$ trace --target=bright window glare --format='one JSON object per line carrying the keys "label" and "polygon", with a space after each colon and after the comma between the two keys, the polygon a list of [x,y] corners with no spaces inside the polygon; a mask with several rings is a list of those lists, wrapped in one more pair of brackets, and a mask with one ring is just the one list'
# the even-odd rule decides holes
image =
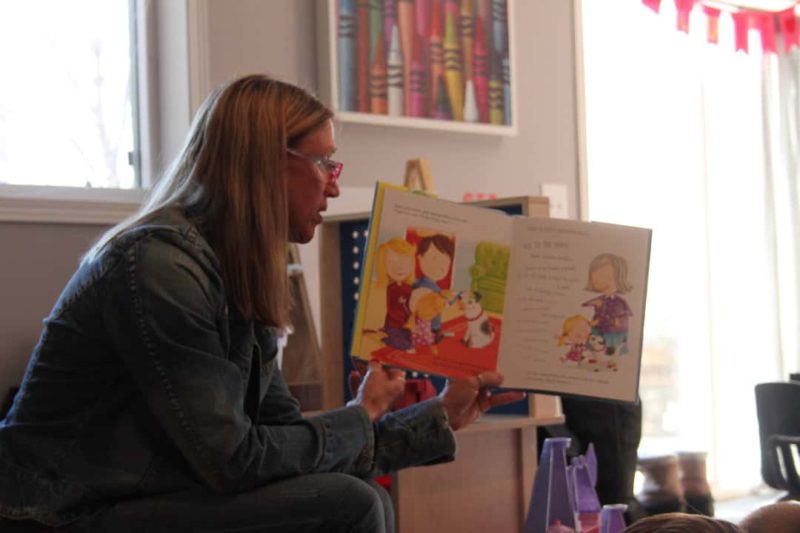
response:
{"label": "bright window glare", "polygon": [[4,79],[0,86],[0,183],[31,185],[125,188],[137,187],[135,169],[128,162],[129,153],[134,151],[131,93],[131,47],[128,0],[3,0],[0,4],[0,66]]}
{"label": "bright window glare", "polygon": [[[720,18],[720,45],[706,43],[706,20],[700,9],[693,10],[690,35],[677,31],[673,2],[663,2],[658,16],[637,0],[613,2],[582,1],[582,12],[585,77],[589,215],[591,219],[654,228],[640,390],[644,414],[641,456],[693,450],[709,450],[709,471],[718,489],[745,489],[759,482],[758,449],[752,386],[762,372],[754,366],[755,355],[772,351],[768,290],[760,285],[766,277],[761,257],[764,229],[761,220],[763,178],[760,77],[761,53],[757,36],[750,35],[750,54],[734,53],[732,21],[728,15]],[[747,309],[762,309],[757,313],[743,313]]]}

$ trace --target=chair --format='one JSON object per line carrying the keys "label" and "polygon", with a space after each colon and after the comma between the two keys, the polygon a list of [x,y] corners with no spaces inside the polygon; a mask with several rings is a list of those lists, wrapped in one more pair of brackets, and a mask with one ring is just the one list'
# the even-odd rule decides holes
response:
{"label": "chair", "polygon": [[471,266],[469,271],[472,279],[470,290],[480,293],[482,297],[481,302],[482,308],[488,311],[500,313],[503,309],[510,250],[507,245],[482,240],[475,248],[475,263]]}
{"label": "chair", "polygon": [[790,381],[788,382],[775,382],[756,384],[755,389],[756,403],[761,451],[761,470],[764,483],[776,489],[786,491],[781,500],[800,500],[800,477],[797,473],[800,469],[800,399],[800,382]]}

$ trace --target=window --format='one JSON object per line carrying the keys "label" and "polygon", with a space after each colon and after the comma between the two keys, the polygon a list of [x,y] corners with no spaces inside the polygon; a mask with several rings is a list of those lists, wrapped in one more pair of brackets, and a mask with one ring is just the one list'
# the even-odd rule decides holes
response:
{"label": "window", "polygon": [[0,64],[4,80],[0,87],[0,184],[114,188],[134,188],[140,185],[140,179],[136,170],[136,91],[134,42],[135,0],[85,0],[70,2],[58,0],[7,0],[0,3]]}
{"label": "window", "polygon": [[779,300],[768,243],[775,238],[769,227],[768,186],[765,159],[763,72],[770,59],[763,61],[757,35],[750,38],[750,55],[734,52],[731,16],[720,18],[720,45],[706,44],[705,21],[699,8],[693,11],[689,35],[676,31],[674,3],[662,2],[659,16],[637,1],[605,2],[581,1],[586,114],[586,141],[589,218],[596,220],[646,226],[654,229],[640,391],[645,415],[640,455],[698,450],[709,451],[709,474],[717,497],[754,488],[760,481],[758,440],[753,384],[784,377],[777,360],[781,350],[775,325]]}

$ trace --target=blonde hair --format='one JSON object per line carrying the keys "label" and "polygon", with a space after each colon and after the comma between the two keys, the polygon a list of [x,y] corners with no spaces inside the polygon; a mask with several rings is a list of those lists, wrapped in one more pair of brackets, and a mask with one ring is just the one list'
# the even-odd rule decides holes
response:
{"label": "blonde hair", "polygon": [[574,315],[565,319],[562,326],[562,333],[558,341],[558,346],[561,346],[565,344],[569,334],[575,326],[582,322],[584,322],[591,327],[591,321],[582,315]]}
{"label": "blonde hair", "polygon": [[414,276],[413,261],[417,250],[415,245],[399,237],[394,237],[379,246],[376,257],[377,285],[382,288],[388,286],[389,280],[386,264],[388,251],[392,251],[403,256],[407,256],[411,259],[412,265],[409,275],[404,281],[409,284],[414,281]]}
{"label": "blonde hair", "polygon": [[622,294],[628,292],[633,288],[627,280],[627,270],[628,272],[627,262],[623,257],[609,253],[604,253],[596,256],[591,262],[589,268],[588,282],[585,290],[594,291],[595,289],[592,282],[591,275],[594,271],[608,264],[612,266],[614,273],[615,284],[617,288],[617,293]]}
{"label": "blonde hair", "polygon": [[291,300],[287,272],[288,214],[286,181],[283,177],[287,148],[297,145],[303,137],[320,127],[333,116],[332,112],[313,96],[299,87],[261,75],[249,75],[221,85],[213,90],[196,113],[181,152],[136,214],[106,232],[85,256],[84,260],[91,259],[122,233],[129,229],[146,223],[166,208],[178,208],[195,221],[219,259],[229,306],[244,319],[278,327],[287,327]]}

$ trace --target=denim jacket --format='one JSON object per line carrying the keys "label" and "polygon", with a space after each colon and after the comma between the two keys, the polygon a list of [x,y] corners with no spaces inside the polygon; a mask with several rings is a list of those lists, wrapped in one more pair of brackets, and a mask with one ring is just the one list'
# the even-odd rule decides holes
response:
{"label": "denim jacket", "polygon": [[372,425],[361,406],[346,407],[304,419],[275,362],[276,331],[229,315],[218,260],[195,225],[175,210],[161,213],[154,221],[123,233],[93,259],[84,262],[65,288],[47,320],[27,368],[20,391],[6,419],[0,422],[0,517],[34,519],[50,525],[63,525],[120,500],[203,487],[216,493],[240,492],[286,477],[316,472],[344,472],[365,478],[409,466],[453,460],[456,444],[440,402],[434,399],[388,415]]}

